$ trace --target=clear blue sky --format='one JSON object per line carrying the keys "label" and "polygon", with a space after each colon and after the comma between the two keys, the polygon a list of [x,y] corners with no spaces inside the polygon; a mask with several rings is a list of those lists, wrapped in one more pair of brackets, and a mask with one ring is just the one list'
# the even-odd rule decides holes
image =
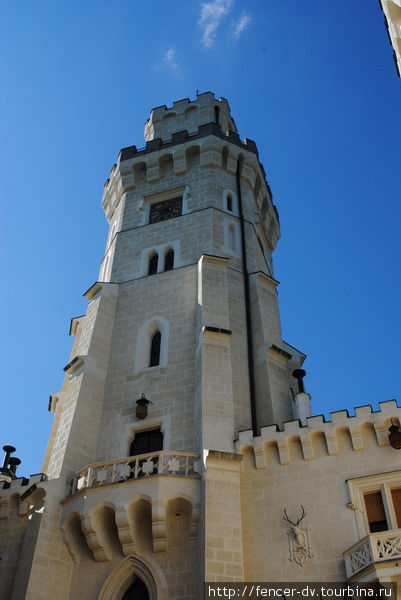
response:
{"label": "clear blue sky", "polygon": [[1,89],[0,93],[2,234],[1,295],[2,334],[1,379],[3,396],[0,443],[14,443],[23,462],[19,474],[38,473],[53,416],[46,411],[49,394],[59,391],[72,342],[68,335],[70,318],[84,313],[87,305],[81,294],[96,280],[106,238],[106,223],[100,204],[103,185],[121,147],[143,144],[143,125],[152,107],[210,90],[229,99],[240,135],[256,140],[281,217],[282,237],[275,255],[275,275],[282,283],[279,289],[284,338],[307,354],[307,388],[312,395],[314,413],[322,413],[399,397],[400,276],[401,174],[401,83],[396,74],[378,0],[303,2],[296,0],[213,0],[202,4],[196,0],[147,1],[5,0],[0,2]]}

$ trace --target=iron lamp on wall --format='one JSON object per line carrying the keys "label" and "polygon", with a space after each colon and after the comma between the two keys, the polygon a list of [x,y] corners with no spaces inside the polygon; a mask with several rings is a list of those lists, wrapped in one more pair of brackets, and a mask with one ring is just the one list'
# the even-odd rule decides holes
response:
{"label": "iron lamp on wall", "polygon": [[401,435],[400,426],[395,424],[392,422],[391,426],[389,428],[390,433],[389,433],[388,437],[390,445],[395,449],[401,449]]}
{"label": "iron lamp on wall", "polygon": [[146,399],[145,395],[143,393],[140,399],[136,400],[136,415],[137,419],[142,420],[146,418],[148,413],[148,406],[153,404],[150,400]]}

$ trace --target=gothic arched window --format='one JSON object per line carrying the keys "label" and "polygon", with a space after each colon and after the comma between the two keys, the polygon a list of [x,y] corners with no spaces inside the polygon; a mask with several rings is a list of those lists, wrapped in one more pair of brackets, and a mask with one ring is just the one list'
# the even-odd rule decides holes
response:
{"label": "gothic arched window", "polygon": [[166,253],[165,258],[164,270],[167,271],[172,270],[174,267],[174,250],[171,249]]}
{"label": "gothic arched window", "polygon": [[231,212],[232,212],[233,208],[233,202],[232,197],[231,195],[227,195],[227,210]]}
{"label": "gothic arched window", "polygon": [[151,275],[157,273],[158,263],[158,255],[159,254],[156,253],[152,254],[149,260],[149,264],[148,275]]}
{"label": "gothic arched window", "polygon": [[149,367],[158,366],[160,363],[160,359],[161,339],[161,335],[160,331],[156,331],[153,335],[151,342],[150,355],[150,360]]}

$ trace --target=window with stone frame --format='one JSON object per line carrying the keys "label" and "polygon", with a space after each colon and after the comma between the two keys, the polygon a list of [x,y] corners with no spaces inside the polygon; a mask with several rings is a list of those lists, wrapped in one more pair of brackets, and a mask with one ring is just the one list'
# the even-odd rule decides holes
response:
{"label": "window with stone frame", "polygon": [[151,340],[150,353],[150,359],[149,366],[151,367],[160,365],[161,338],[161,334],[160,331],[156,331],[153,335]]}
{"label": "window with stone frame", "polygon": [[174,267],[174,251],[173,249],[169,249],[167,253],[165,254],[164,271],[168,271],[173,269]]}
{"label": "window with stone frame", "polygon": [[149,258],[148,269],[148,275],[152,275],[157,273],[158,265],[158,254],[154,251]]}
{"label": "window with stone frame", "polygon": [[156,452],[163,450],[163,434],[160,429],[160,427],[156,428],[135,432],[132,442],[130,443],[129,456],[134,456]]}
{"label": "window with stone frame", "polygon": [[401,471],[386,473],[352,479],[348,481],[349,485],[351,500],[349,507],[356,511],[357,518],[362,535],[401,528]]}
{"label": "window with stone frame", "polygon": [[149,221],[150,224],[164,221],[182,215],[182,196],[179,197],[162,201],[151,204],[150,208]]}

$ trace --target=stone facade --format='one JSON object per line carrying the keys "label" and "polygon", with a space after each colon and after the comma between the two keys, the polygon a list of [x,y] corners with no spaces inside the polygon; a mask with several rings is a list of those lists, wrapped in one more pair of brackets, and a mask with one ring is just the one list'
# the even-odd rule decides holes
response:
{"label": "stone facade", "polygon": [[[49,409],[56,413],[41,474],[0,483],[0,523],[4,550],[1,563],[0,597],[5,600],[126,600],[134,596],[135,581],[142,580],[151,599],[190,600],[202,598],[204,581],[401,581],[401,509],[397,490],[401,489],[400,453],[388,441],[389,425],[399,425],[401,410],[394,401],[382,403],[379,413],[361,406],[352,417],[345,411],[333,413],[331,421],[310,416],[310,397],[299,386],[292,372],[301,367],[306,355],[282,340],[276,280],[271,256],[280,235],[278,215],[254,141],[239,139],[227,101],[207,93],[153,110],[145,128],[146,148],[139,150],[134,146],[122,150],[105,186],[102,204],[111,227],[98,280],[84,294],[89,303],[86,314],[72,319],[70,331],[74,342],[61,391],[51,395]],[[386,523],[380,532],[372,533],[364,497],[382,489]],[[144,419],[137,411],[137,401],[142,396],[151,401]],[[298,525],[283,520],[284,508],[292,521],[303,507],[305,514]]]}
{"label": "stone facade", "polygon": [[393,48],[393,58],[398,76],[401,76],[401,4],[400,0],[380,0],[380,5],[384,14],[384,20],[390,43]]}

